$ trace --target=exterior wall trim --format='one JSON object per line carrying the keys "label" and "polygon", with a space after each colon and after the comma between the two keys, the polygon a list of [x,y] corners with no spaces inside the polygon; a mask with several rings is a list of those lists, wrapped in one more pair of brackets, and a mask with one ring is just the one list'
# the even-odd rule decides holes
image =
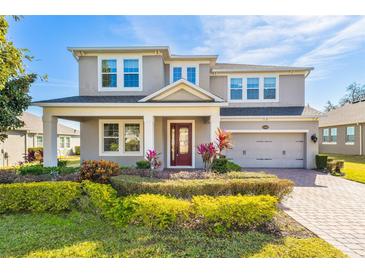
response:
{"label": "exterior wall trim", "polygon": [[[167,144],[166,150],[167,156],[167,168],[174,168],[178,169],[185,168],[195,168],[195,120],[167,120],[167,140],[166,144]],[[170,163],[171,162],[170,151],[170,126],[171,123],[192,123],[192,165],[190,166],[171,166]]]}
{"label": "exterior wall trim", "polygon": [[221,116],[221,121],[227,122],[231,122],[238,121],[236,122],[243,121],[317,121],[318,117],[295,116],[279,116],[281,117],[273,116],[243,116]]}
{"label": "exterior wall trim", "polygon": [[180,103],[160,103],[156,102],[152,103],[44,103],[40,102],[31,104],[34,106],[47,107],[83,107],[98,107],[102,108],[107,107],[130,107],[132,108],[139,107],[143,108],[148,107],[157,107],[155,108],[164,107],[177,107],[194,106],[198,107],[205,106],[228,106],[228,103],[222,101],[220,102],[208,102],[190,103],[186,102]]}
{"label": "exterior wall trim", "polygon": [[293,130],[254,130],[247,130],[225,129],[227,131],[233,133],[307,133],[310,131],[305,129]]}

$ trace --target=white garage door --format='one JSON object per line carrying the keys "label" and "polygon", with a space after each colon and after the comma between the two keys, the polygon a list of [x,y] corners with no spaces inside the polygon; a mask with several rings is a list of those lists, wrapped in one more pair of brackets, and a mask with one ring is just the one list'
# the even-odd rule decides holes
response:
{"label": "white garage door", "polygon": [[304,134],[300,133],[234,133],[232,136],[233,149],[227,152],[227,157],[233,159],[235,163],[239,164],[241,167],[260,168],[304,168]]}

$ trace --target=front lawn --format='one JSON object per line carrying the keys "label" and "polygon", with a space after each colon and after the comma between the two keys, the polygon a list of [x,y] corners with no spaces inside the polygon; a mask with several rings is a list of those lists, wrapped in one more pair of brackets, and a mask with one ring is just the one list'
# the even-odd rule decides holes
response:
{"label": "front lawn", "polygon": [[[162,231],[149,229],[144,227],[130,226],[123,228],[116,228],[93,214],[74,211],[70,213],[52,214],[46,213],[0,215],[0,257],[288,257],[345,257],[342,253],[319,238],[312,238],[311,233],[307,239],[297,239],[292,236],[282,238],[276,235],[256,231],[242,232],[232,232],[222,235],[218,235],[198,230],[193,230],[186,228]],[[296,231],[295,233],[303,234],[303,229],[291,224],[290,231]]]}
{"label": "front lawn", "polygon": [[365,156],[348,155],[334,154],[325,154],[331,157],[332,157],[337,160],[344,160],[345,162],[344,169],[343,171],[345,174],[344,178],[354,181],[362,183],[365,183]]}
{"label": "front lawn", "polygon": [[70,155],[68,156],[60,156],[59,159],[60,160],[66,161],[67,163],[66,165],[69,167],[79,167],[80,165],[80,155]]}

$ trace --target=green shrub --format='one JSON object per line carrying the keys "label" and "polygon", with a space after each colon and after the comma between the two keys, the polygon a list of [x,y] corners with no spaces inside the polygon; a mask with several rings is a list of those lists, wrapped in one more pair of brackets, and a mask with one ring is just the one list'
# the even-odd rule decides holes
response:
{"label": "green shrub", "polygon": [[28,148],[26,158],[27,162],[35,162],[33,161],[43,162],[43,147],[30,147],[32,148]]}
{"label": "green shrub", "polygon": [[120,174],[120,169],[118,164],[114,162],[110,161],[102,160],[87,160],[82,163],[80,170],[80,179],[83,180],[89,180],[100,183],[109,183],[111,177]]}
{"label": "green shrub", "polygon": [[269,174],[264,172],[244,172],[238,171],[240,172],[234,171],[230,172],[229,172],[225,175],[230,179],[265,179],[272,178],[270,179],[275,179],[279,178],[277,176],[273,174]]}
{"label": "green shrub", "polygon": [[80,155],[80,146],[75,146],[74,149],[74,154],[76,155]]}
{"label": "green shrub", "polygon": [[342,170],[344,167],[344,162],[343,160],[339,160],[331,159],[331,160],[327,162],[327,170],[332,174],[342,174]]}
{"label": "green shrub", "polygon": [[136,164],[137,169],[150,169],[150,165],[149,161],[145,160],[140,160],[142,161],[137,161]]}
{"label": "green shrub", "polygon": [[236,196],[222,196],[218,197],[204,196],[193,196],[192,203],[194,213],[198,218],[200,217],[204,223],[211,224],[217,231],[233,228],[241,228],[245,229],[257,227],[271,220],[274,216],[276,212],[277,198],[270,196],[243,196],[240,195]]}
{"label": "green shrub", "polygon": [[60,166],[58,167],[45,167],[41,164],[25,164],[18,167],[17,172],[21,175],[39,175],[56,173],[59,174],[67,174],[72,173],[78,170],[77,168],[71,167]]}
{"label": "green shrub", "polygon": [[140,195],[133,198],[134,208],[133,212],[131,216],[131,220],[133,223],[142,224],[145,226],[164,229],[175,225],[183,223],[189,219],[190,211],[190,202],[173,198],[166,197],[161,195],[143,194],[145,195]]}
{"label": "green shrub", "polygon": [[327,165],[327,160],[328,156],[327,155],[323,155],[319,154],[315,156],[315,158],[316,166],[318,170],[322,170],[326,169]]}
{"label": "green shrub", "polygon": [[239,172],[241,169],[241,167],[237,164],[232,161],[229,160],[227,163],[227,166],[228,172]]}
{"label": "green shrub", "polygon": [[215,160],[214,158],[211,168],[211,170],[214,172],[223,174],[228,172],[228,159],[226,158],[216,158]]}
{"label": "green shrub", "polygon": [[189,199],[195,195],[208,195],[213,196],[232,195],[236,195],[240,194],[245,195],[268,195],[275,196],[281,199],[292,191],[294,185],[292,181],[286,179],[270,178],[265,178],[259,179],[255,178],[251,179],[232,179],[228,178],[206,179],[184,180],[165,180],[149,179],[137,176],[122,175],[111,179],[112,185],[118,192],[119,196],[126,196],[136,194],[160,194],[180,198]]}
{"label": "green shrub", "polygon": [[57,167],[63,168],[67,166],[67,161],[65,160],[60,160],[58,159],[57,163]]}
{"label": "green shrub", "polygon": [[89,200],[94,211],[98,214],[105,218],[112,223],[116,225],[125,225],[129,223],[131,214],[133,212],[134,208],[133,200],[129,197],[122,199],[118,198],[116,190],[109,185],[96,183],[86,180],[82,182],[82,188]]}
{"label": "green shrub", "polygon": [[300,239],[289,237],[285,238],[284,242],[280,244],[269,244],[264,247],[260,252],[254,255],[255,258],[339,258],[348,257],[340,251],[323,240],[319,238],[314,238]]}
{"label": "green shrub", "polygon": [[70,209],[75,201],[80,197],[80,184],[75,182],[40,182],[38,183],[19,183],[0,185],[0,213],[21,212],[21,211],[32,212],[43,212],[47,211],[54,212]]}

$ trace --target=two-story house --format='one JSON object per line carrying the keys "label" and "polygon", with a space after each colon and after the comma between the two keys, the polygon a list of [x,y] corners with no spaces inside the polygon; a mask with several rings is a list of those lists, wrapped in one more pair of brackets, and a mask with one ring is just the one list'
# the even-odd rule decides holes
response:
{"label": "two-story house", "polygon": [[227,152],[227,156],[243,167],[314,168],[314,157],[318,152],[318,144],[312,140],[312,135],[318,135],[318,124],[319,112],[305,105],[305,79],[313,68],[306,67],[269,66],[217,63],[217,55],[172,55],[168,47],[103,47],[83,48],[68,48],[79,64],[79,96],[37,102],[33,104],[44,108],[44,164],[48,166],[57,165],[57,118],[80,121],[81,139],[81,159],[105,159],[118,162],[123,165],[132,165],[143,158],[147,149],[154,149],[159,152],[164,168],[200,168],[204,165],[196,150],[197,145],[215,140],[217,127],[232,132],[234,148]]}

